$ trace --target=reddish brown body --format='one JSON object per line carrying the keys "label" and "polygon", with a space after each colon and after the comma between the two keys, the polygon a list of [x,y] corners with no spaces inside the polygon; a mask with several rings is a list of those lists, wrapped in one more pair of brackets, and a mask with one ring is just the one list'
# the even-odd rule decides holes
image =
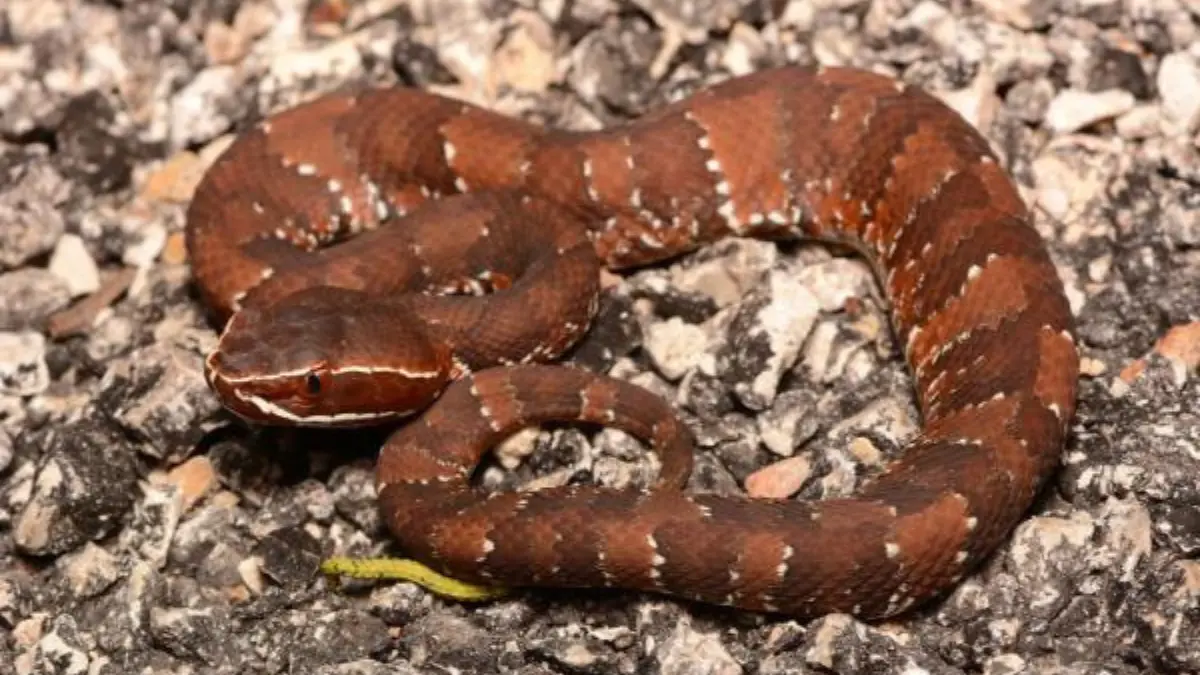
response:
{"label": "reddish brown body", "polygon": [[[359,401],[400,387],[394,383],[363,395],[369,376],[414,371],[433,382],[410,396],[415,408],[439,390],[440,399],[390,438],[380,457],[378,484],[382,513],[406,552],[456,577],[514,585],[605,586],[640,589],[802,617],[840,610],[871,618],[894,615],[950,587],[1009,533],[1057,462],[1074,403],[1078,365],[1071,315],[1056,273],[1017,192],[979,134],[936,98],[858,70],[781,68],[725,82],[624,126],[585,134],[543,129],[419,91],[396,89],[328,97],[287,112],[241,138],[212,169],[197,192],[189,217],[189,246],[205,299],[224,315],[237,312],[208,368],[215,387],[236,411],[264,422],[317,409],[336,392],[352,390]],[[580,334],[593,313],[597,262],[620,268],[664,259],[730,234],[760,237],[806,236],[851,243],[872,262],[893,305],[894,326],[913,371],[925,424],[902,458],[854,498],[813,503],[688,495],[680,491],[691,467],[691,439],[665,403],[629,384],[563,367],[531,364],[553,359]],[[489,447],[520,426],[551,420],[584,420],[622,427],[652,442],[665,459],[660,485],[644,492],[575,487],[487,497],[466,483],[470,470]],[[251,344],[303,344],[314,337],[304,324],[310,304],[356,306],[392,303],[397,314],[340,325],[338,364],[327,353],[305,381],[302,357],[257,372]],[[299,252],[368,229],[433,197],[466,191],[479,194],[442,199],[415,227],[382,228],[320,254]],[[387,360],[380,322],[401,321],[419,333],[404,360],[373,374],[369,365]],[[449,298],[407,293],[425,286],[471,290],[484,281],[503,290],[488,296]],[[274,322],[272,304],[298,289],[309,289],[312,302],[277,311],[292,318],[289,331]],[[329,301],[334,286],[362,295]],[[341,421],[324,412],[302,422]],[[310,383],[308,395],[293,390],[295,380]]]}

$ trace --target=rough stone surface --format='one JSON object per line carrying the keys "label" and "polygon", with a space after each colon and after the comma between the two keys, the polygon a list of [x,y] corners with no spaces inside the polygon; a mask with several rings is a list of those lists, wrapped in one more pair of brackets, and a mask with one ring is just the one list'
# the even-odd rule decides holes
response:
{"label": "rough stone surface", "polygon": [[[1200,301],[1200,8],[1186,0],[993,0],[959,3],[907,0],[633,0],[370,0],[176,1],[8,0],[0,11],[0,673],[521,673],[1200,673]],[[371,471],[378,439],[372,435],[247,429],[222,411],[202,380],[200,359],[216,337],[190,286],[180,236],[186,204],[200,174],[236,132],[272,111],[339,87],[400,82],[450,93],[517,116],[577,129],[620,123],[718,78],[784,62],[851,64],[890,73],[935,92],[985,132],[1029,199],[1076,311],[1085,366],[1078,413],[1057,478],[998,553],[938,603],[884,626],[832,615],[804,623],[634,594],[532,590],[490,603],[453,603],[407,583],[334,582],[313,571],[323,556],[396,554],[376,511]],[[875,281],[865,264],[820,246],[732,240],[611,282],[596,325],[573,358],[637,382],[674,402],[700,441],[691,489],[821,499],[848,495],[900,451],[920,420]],[[658,462],[630,437],[610,430],[548,428],[519,435],[481,474],[485,489],[510,489],[583,482],[639,487],[653,482]],[[86,308],[78,330],[53,335],[56,317]]]}

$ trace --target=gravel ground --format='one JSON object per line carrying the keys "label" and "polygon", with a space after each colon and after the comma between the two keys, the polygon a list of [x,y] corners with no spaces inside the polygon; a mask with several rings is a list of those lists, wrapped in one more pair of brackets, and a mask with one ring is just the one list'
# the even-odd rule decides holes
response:
{"label": "gravel ground", "polygon": [[[788,3],[747,0],[124,0],[4,0],[0,10],[0,497],[0,675],[12,673],[936,673],[1200,673],[1200,105],[1200,4],[1194,0],[818,0]],[[545,124],[587,129],[632,117],[711,81],[781,62],[848,64],[889,72],[936,92],[985,131],[1026,193],[1077,311],[1084,362],[1079,411],[1060,474],[1006,546],[945,599],[892,623],[869,625],[838,615],[803,623],[624,593],[532,591],[482,606],[447,602],[408,584],[335,583],[313,573],[323,555],[393,553],[373,505],[371,436],[267,432],[233,422],[206,388],[199,366],[216,336],[191,288],[181,235],[184,209],[199,176],[234,133],[267,112],[349,84],[403,82],[447,93]],[[895,454],[918,424],[910,386],[867,267],[816,245],[795,247],[729,240],[676,262],[612,280],[600,322],[576,356],[675,399],[702,441],[694,488],[818,498],[846,494]],[[652,480],[655,464],[625,435],[563,428],[523,435],[505,446],[483,476],[496,489],[580,481],[634,486]],[[765,334],[770,349],[745,349]]]}

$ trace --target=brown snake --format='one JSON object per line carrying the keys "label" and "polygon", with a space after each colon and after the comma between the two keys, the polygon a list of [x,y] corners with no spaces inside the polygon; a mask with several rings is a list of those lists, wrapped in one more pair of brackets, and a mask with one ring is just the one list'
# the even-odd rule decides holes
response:
{"label": "brown snake", "polygon": [[[188,211],[188,247],[203,297],[228,323],[205,368],[209,382],[229,408],[252,422],[311,425],[377,424],[421,413],[390,436],[380,455],[376,488],[386,522],[406,553],[457,579],[514,586],[606,587],[638,589],[803,618],[840,610],[869,619],[895,615],[948,589],[1005,539],[1056,465],[1074,408],[1078,367],[1072,317],[1059,278],[1015,187],[980,135],[956,113],[920,89],[855,69],[784,67],[725,81],[626,124],[588,133],[541,128],[428,92],[399,88],[332,94],[276,115],[238,138],[205,176]],[[810,502],[685,493],[692,460],[691,436],[667,403],[633,385],[573,368],[545,365],[577,341],[595,313],[600,265],[620,269],[661,261],[725,236],[806,237],[852,245],[870,260],[892,306],[892,321],[914,378],[924,426],[899,459],[853,497]],[[575,486],[488,495],[468,480],[482,454],[515,430],[554,419],[617,426],[651,443],[663,460],[658,485],[644,491]]]}

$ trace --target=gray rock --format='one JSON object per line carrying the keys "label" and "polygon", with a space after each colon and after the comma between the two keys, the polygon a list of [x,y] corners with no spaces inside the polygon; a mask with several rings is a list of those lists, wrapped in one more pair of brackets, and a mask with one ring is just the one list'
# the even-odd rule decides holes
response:
{"label": "gray rock", "polygon": [[1040,122],[1044,117],[1055,94],[1054,86],[1047,78],[1039,78],[1034,80],[1023,80],[1016,83],[1008,92],[1005,97],[1007,108],[1024,121],[1032,123]]}
{"label": "gray rock", "polygon": [[32,396],[44,392],[50,384],[50,374],[45,359],[45,339],[40,333],[25,331],[20,333],[0,332],[0,393],[21,396]]}
{"label": "gray rock", "polygon": [[64,552],[108,534],[118,527],[133,502],[134,491],[133,448],[110,428],[97,420],[86,418],[42,433],[39,439],[44,445],[30,499],[19,515],[14,527],[13,540],[22,551],[37,555],[51,555]]}
{"label": "gray rock", "polygon": [[158,607],[150,608],[148,629],[156,644],[178,658],[197,661],[212,666],[236,662],[235,644],[227,638],[235,628],[227,609],[210,606],[200,606]]}
{"label": "gray rock", "polygon": [[818,432],[819,423],[815,414],[817,402],[815,393],[804,390],[793,390],[781,393],[774,401],[772,407],[764,412],[757,420],[760,436],[764,445],[775,454],[781,456],[791,456],[794,451]]}
{"label": "gray rock", "polygon": [[120,572],[117,559],[105,549],[89,542],[75,552],[58,560],[63,567],[65,576],[69,582],[71,591],[77,597],[94,597],[107,589],[118,579]]}
{"label": "gray rock", "polygon": [[0,474],[4,474],[11,465],[14,457],[14,450],[13,441],[10,435],[7,431],[0,429]]}
{"label": "gray rock", "polygon": [[289,527],[270,532],[254,550],[254,554],[261,559],[261,568],[264,573],[281,586],[300,589],[311,580],[321,561],[321,553],[318,542],[306,531],[297,527]]}
{"label": "gray rock", "polygon": [[65,675],[87,675],[93,663],[88,653],[86,645],[82,643],[76,622],[68,615],[60,616],[54,618],[23,661],[29,672],[50,672]]}
{"label": "gray rock", "polygon": [[183,506],[179,488],[173,485],[141,486],[139,500],[134,504],[130,524],[121,531],[120,541],[125,550],[136,551],[140,559],[160,568],[166,564],[178,525],[183,515]]}
{"label": "gray rock", "polygon": [[216,66],[203,71],[171,100],[170,134],[169,139],[173,148],[181,148],[187,145],[211,140],[232,126],[235,119],[243,117],[248,110],[237,92],[243,81],[237,70],[231,66]]}
{"label": "gray rock", "polygon": [[41,328],[48,317],[70,303],[71,294],[66,282],[58,276],[46,270],[32,267],[27,267],[0,274],[0,331],[16,331]]}
{"label": "gray rock", "polygon": [[725,343],[719,347],[717,356],[718,370],[727,374],[725,378],[740,401],[749,408],[761,410],[770,405],[777,392],[780,378],[794,363],[819,313],[820,303],[809,287],[785,270],[772,270],[761,287],[753,291],[732,318],[726,331]]}
{"label": "gray rock", "polygon": [[657,24],[668,31],[675,30],[688,42],[696,44],[703,42],[710,31],[728,29],[741,11],[741,5],[747,3],[736,0],[689,0],[685,2],[673,2],[669,0],[634,0],[635,4],[654,17]]}
{"label": "gray rock", "polygon": [[16,267],[35,257],[50,251],[64,231],[65,223],[58,208],[67,199],[68,187],[61,175],[44,159],[28,157],[25,163],[8,170],[4,187],[0,188],[0,223],[5,224],[0,230],[0,269]]}
{"label": "gray rock", "polygon": [[198,352],[174,346],[165,342],[145,346],[113,366],[105,376],[99,398],[107,414],[143,441],[140,450],[153,457],[179,460],[189,454],[205,431],[196,424],[208,420],[221,410],[220,404],[205,383],[202,370],[202,360]]}
{"label": "gray rock", "polygon": [[1063,3],[1067,12],[1086,19],[1098,25],[1109,26],[1117,24],[1125,11],[1124,4],[1121,0],[1070,0]]}
{"label": "gray rock", "polygon": [[683,675],[700,671],[717,675],[739,675],[744,672],[742,665],[730,655],[716,635],[695,629],[688,621],[680,621],[657,650],[657,658],[661,674]]}
{"label": "gray rock", "polygon": [[1025,30],[1043,28],[1048,24],[1057,5],[1056,0],[983,0],[979,3],[992,19],[1010,24],[1016,28]]}

